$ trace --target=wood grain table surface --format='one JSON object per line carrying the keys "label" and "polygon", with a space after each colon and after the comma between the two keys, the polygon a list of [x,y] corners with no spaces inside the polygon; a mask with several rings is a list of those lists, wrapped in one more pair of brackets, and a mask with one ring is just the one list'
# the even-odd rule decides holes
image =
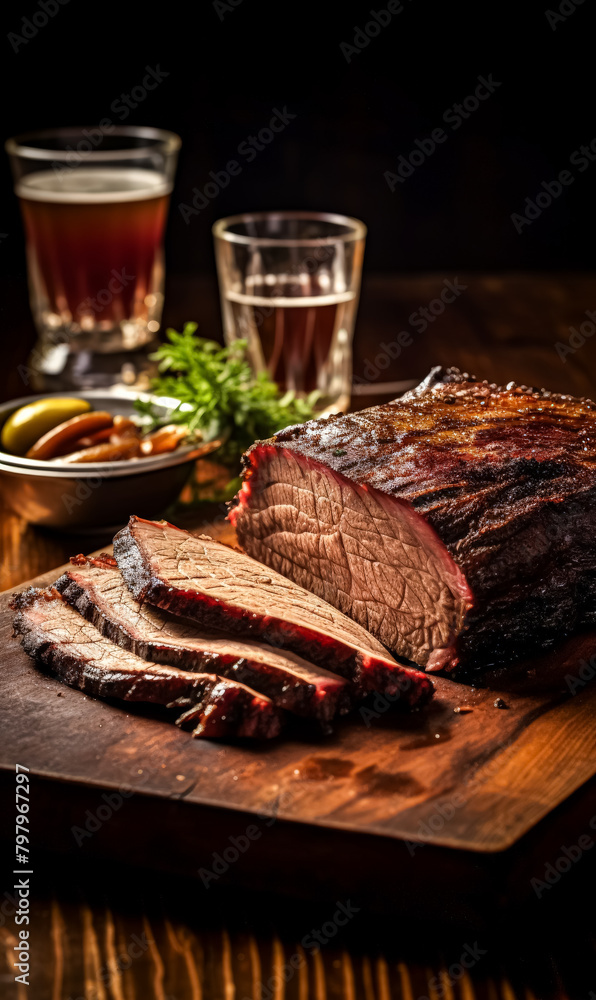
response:
{"label": "wood grain table surface", "polygon": [[[36,857],[31,898],[31,986],[14,984],[12,965],[16,940],[9,846],[2,845],[0,920],[0,998],[12,1000],[265,1000],[324,998],[428,1000],[555,1000],[594,1000],[596,996],[596,920],[592,905],[596,852],[562,843],[560,857],[573,858],[523,911],[490,913],[483,925],[463,927],[448,922],[422,924],[367,912],[350,895],[348,879],[344,898],[315,902],[280,897],[272,884],[259,893],[224,888],[135,868],[121,869],[82,859],[75,845],[68,855]],[[532,274],[369,276],[364,282],[355,349],[356,407],[391,398],[381,384],[424,376],[433,363],[454,364],[497,382],[517,381],[581,395],[596,395],[596,278],[590,275]],[[0,589],[7,589],[63,563],[74,552],[95,550],[110,540],[92,533],[74,536],[34,529],[4,507],[0,507]],[[2,290],[3,348],[6,357],[0,396],[9,398],[27,393],[18,372],[34,337],[22,282]],[[170,278],[165,323],[178,326],[187,319],[200,319],[204,336],[220,336],[215,280]],[[213,517],[213,507],[183,514],[189,528]],[[400,330],[411,334],[411,343],[396,356],[395,339]],[[454,300],[441,309],[440,295],[446,287]]]}

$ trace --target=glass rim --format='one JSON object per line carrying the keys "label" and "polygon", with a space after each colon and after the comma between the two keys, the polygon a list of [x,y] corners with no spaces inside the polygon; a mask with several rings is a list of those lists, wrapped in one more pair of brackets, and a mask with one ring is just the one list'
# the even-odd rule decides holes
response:
{"label": "glass rim", "polygon": [[[126,136],[155,141],[153,146],[141,146],[112,150],[93,149],[84,151],[85,163],[119,159],[132,159],[148,157],[158,149],[167,155],[177,152],[181,146],[181,138],[174,132],[148,126],[114,126],[110,132],[105,132],[106,136]],[[69,126],[58,128],[35,130],[17,135],[6,140],[5,149],[10,156],[47,161],[66,160],[78,152],[82,155],[81,151],[73,150],[47,149],[26,145],[36,139],[41,140],[70,135],[85,139],[82,134],[83,129],[90,131],[94,129],[101,130],[99,125],[88,126]]]}
{"label": "glass rim", "polygon": [[[366,225],[356,218],[334,213],[303,211],[259,211],[261,212],[242,213],[217,220],[212,227],[213,237],[232,243],[257,246],[278,247],[315,247],[350,242],[365,238],[367,231]],[[238,223],[264,220],[268,218],[286,220],[307,220],[328,222],[347,227],[351,232],[331,236],[298,238],[294,237],[271,237],[243,235],[230,232],[228,227]]]}

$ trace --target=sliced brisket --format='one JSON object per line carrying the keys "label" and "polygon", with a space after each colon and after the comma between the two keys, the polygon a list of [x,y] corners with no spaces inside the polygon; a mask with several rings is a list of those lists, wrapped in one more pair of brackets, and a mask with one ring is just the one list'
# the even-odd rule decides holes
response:
{"label": "sliced brisket", "polygon": [[462,673],[532,655],[582,627],[596,625],[596,404],[510,384],[503,389],[452,369],[435,369],[419,387],[395,402],[348,415],[338,415],[283,430],[267,442],[257,443],[247,452],[244,484],[230,514],[242,546],[251,556],[325,600],[369,630],[392,651],[430,669],[459,667]]}
{"label": "sliced brisket", "polygon": [[272,645],[286,648],[351,680],[358,691],[379,690],[398,697],[407,705],[423,704],[432,694],[432,683],[420,672],[397,664],[375,638],[324,601],[243,554],[205,537],[196,537],[165,522],[154,522],[132,517],[128,526],[114,538],[114,552],[125,582],[137,601],[148,603],[199,622],[205,628],[216,628],[265,640]]}
{"label": "sliced brisket", "polygon": [[14,598],[15,631],[22,636],[22,645],[29,655],[44,665],[63,682],[97,697],[117,699],[130,702],[147,702],[186,709],[177,721],[181,724],[193,722],[193,735],[211,737],[233,736],[263,738],[275,737],[280,732],[281,714],[270,700],[236,681],[205,673],[196,673],[145,661],[114,644],[68,605],[55,589],[45,591],[32,589]]}
{"label": "sliced brisket", "polygon": [[113,558],[104,556],[97,558],[75,557],[69,570],[54,584],[66,600],[106,636],[144,659],[176,666],[187,670],[208,672],[235,679],[270,697],[276,705],[300,715],[315,718],[325,723],[350,707],[349,685],[344,679],[304,660],[291,652],[277,651],[266,645],[217,635],[201,634],[193,624],[145,604],[140,606],[128,590]]}

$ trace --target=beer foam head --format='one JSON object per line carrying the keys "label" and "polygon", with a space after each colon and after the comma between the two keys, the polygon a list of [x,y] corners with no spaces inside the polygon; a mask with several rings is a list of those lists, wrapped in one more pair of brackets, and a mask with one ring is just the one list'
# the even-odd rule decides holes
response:
{"label": "beer foam head", "polygon": [[172,185],[164,175],[155,171],[140,168],[104,167],[87,168],[82,166],[73,168],[66,173],[51,171],[42,171],[28,174],[20,179],[16,187],[16,195],[29,200],[70,204],[96,204],[135,201],[162,196],[170,193]]}

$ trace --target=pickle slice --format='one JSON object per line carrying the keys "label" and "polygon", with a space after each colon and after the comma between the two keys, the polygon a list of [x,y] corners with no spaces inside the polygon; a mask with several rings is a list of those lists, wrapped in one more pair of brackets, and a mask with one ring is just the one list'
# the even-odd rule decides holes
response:
{"label": "pickle slice", "polygon": [[2,448],[8,452],[18,455],[25,455],[34,444],[49,431],[65,421],[91,410],[91,404],[86,400],[68,397],[47,397],[27,404],[15,411],[4,424],[0,437]]}

